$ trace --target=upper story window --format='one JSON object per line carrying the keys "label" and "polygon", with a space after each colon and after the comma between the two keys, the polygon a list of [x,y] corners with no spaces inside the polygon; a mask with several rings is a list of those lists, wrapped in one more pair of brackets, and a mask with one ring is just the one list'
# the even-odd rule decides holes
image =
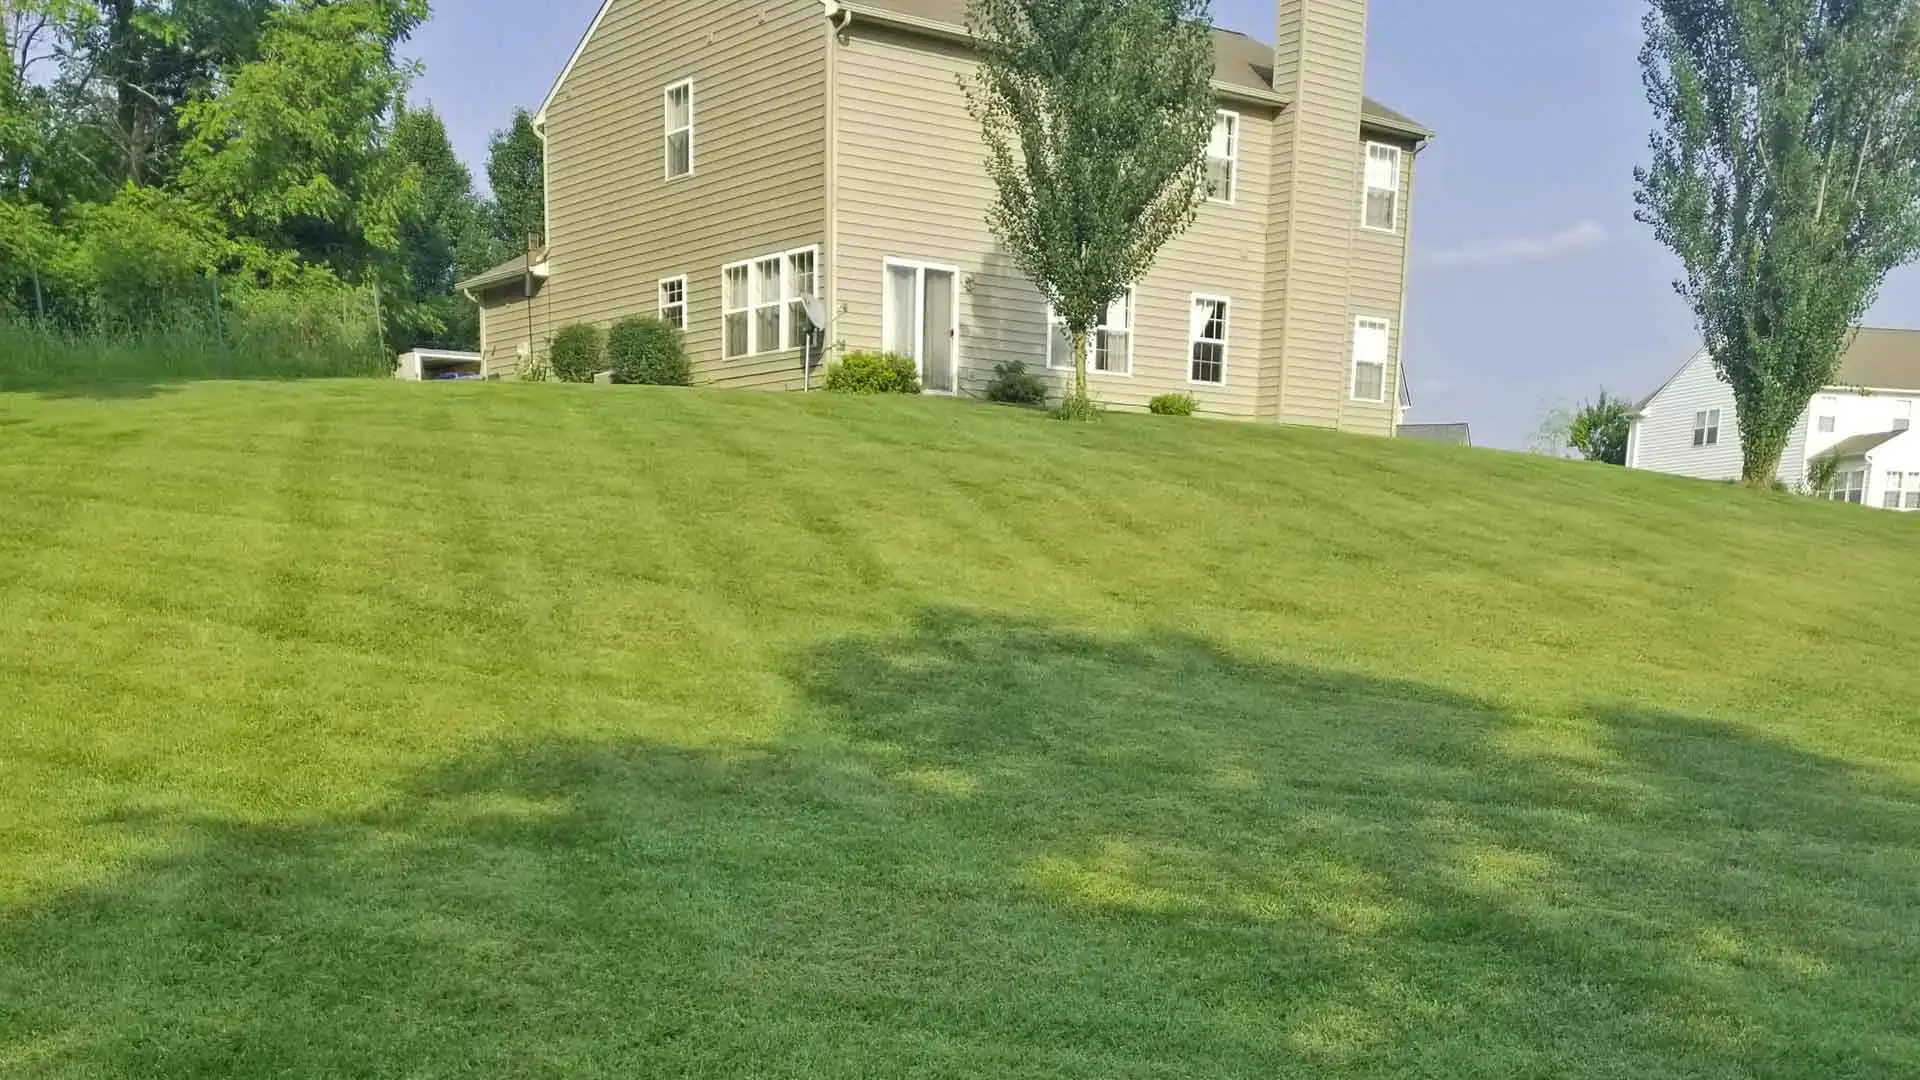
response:
{"label": "upper story window", "polygon": [[803,347],[808,326],[802,298],[818,296],[818,249],[812,246],[769,255],[725,266],[722,271],[723,359],[733,359]]}
{"label": "upper story window", "polygon": [[659,301],[658,308],[660,319],[669,326],[683,331],[688,327],[687,278],[683,275],[675,278],[664,279],[659,282]]}
{"label": "upper story window", "polygon": [[1207,154],[1207,197],[1209,201],[1233,204],[1237,197],[1238,153],[1240,129],[1240,118],[1238,114],[1223,110],[1216,114]]}
{"label": "upper story window", "polygon": [[1391,344],[1391,323],[1384,319],[1363,317],[1356,319],[1350,396],[1356,401],[1381,403],[1386,400],[1386,376]]}
{"label": "upper story window", "polygon": [[[1136,295],[1132,287],[1128,287],[1122,295],[1110,304],[1094,329],[1089,346],[1088,366],[1090,371],[1124,375],[1132,374],[1133,347],[1132,317]],[[1047,363],[1049,368],[1071,368],[1073,364],[1073,344],[1063,320],[1049,308],[1050,331]]]}
{"label": "upper story window", "polygon": [[1909,400],[1902,400],[1895,403],[1895,414],[1891,430],[1898,431],[1905,431],[1910,429],[1912,425],[1913,402]]}
{"label": "upper story window", "polygon": [[1718,445],[1722,418],[1722,410],[1715,409],[1697,412],[1692,445],[1696,447],[1709,447]]}
{"label": "upper story window", "polygon": [[668,87],[664,93],[664,122],[665,178],[669,180],[690,176],[694,167],[694,88],[692,80],[686,80]]}
{"label": "upper story window", "polygon": [[1190,382],[1218,385],[1224,383],[1230,301],[1226,298],[1195,296],[1190,315]]}
{"label": "upper story window", "polygon": [[1823,415],[1818,418],[1818,432],[1822,434],[1831,434],[1836,432],[1837,418],[1832,415]]}
{"label": "upper story window", "polygon": [[1394,146],[1370,142],[1366,145],[1365,190],[1362,225],[1369,229],[1392,232],[1398,230],[1398,209],[1402,163],[1402,151]]}

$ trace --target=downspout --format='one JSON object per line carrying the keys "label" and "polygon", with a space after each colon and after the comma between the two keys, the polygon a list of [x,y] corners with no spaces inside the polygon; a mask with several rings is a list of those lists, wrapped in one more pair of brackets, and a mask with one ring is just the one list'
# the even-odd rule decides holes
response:
{"label": "downspout", "polygon": [[1400,425],[1400,388],[1404,378],[1404,357],[1407,332],[1407,314],[1412,240],[1412,212],[1419,156],[1431,145],[1431,138],[1418,141],[1413,150],[1407,183],[1405,225],[1403,232],[1403,255],[1401,273],[1401,296],[1398,318],[1399,347],[1394,356],[1394,379],[1389,398],[1394,411],[1390,437],[1397,438]]}
{"label": "downspout", "polygon": [[[827,239],[825,254],[825,305],[828,325],[822,329],[820,362],[824,365],[829,356],[837,355],[845,343],[836,341],[838,319],[841,314],[838,299],[839,262],[838,163],[838,136],[839,122],[837,72],[837,56],[840,39],[846,34],[854,19],[854,12],[834,0],[822,0],[824,13],[828,20],[826,41],[824,106],[826,111],[825,204]],[[807,389],[811,389],[811,371],[809,367]]]}

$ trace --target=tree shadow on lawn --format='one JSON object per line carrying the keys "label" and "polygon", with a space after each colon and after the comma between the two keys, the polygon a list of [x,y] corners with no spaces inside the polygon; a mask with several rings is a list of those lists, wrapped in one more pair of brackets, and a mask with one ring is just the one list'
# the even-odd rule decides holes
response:
{"label": "tree shadow on lawn", "polygon": [[421,779],[380,812],[296,827],[165,820],[122,824],[152,830],[174,850],[102,884],[0,917],[0,1075],[1089,1077],[1093,1076],[1909,1076],[1920,1045],[1912,998],[1920,812],[1911,789],[1715,722],[1615,709],[1553,729],[1433,688],[1251,661],[1180,633],[1113,640],[998,618],[935,610],[906,636],[830,642],[796,664],[803,720],[777,745],[693,750],[646,743],[531,742],[478,753]]}

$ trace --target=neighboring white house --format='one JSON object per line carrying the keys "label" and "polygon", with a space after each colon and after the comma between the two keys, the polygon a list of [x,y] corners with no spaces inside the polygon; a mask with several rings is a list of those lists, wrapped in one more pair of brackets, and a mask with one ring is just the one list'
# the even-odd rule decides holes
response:
{"label": "neighboring white house", "polygon": [[[1911,431],[1920,397],[1920,331],[1861,329],[1841,361],[1836,383],[1817,394],[1793,431],[1780,466],[1780,480],[1796,488],[1804,482],[1811,461],[1826,454],[1842,460],[1837,480],[1825,494],[1837,500],[1893,509],[1920,511],[1920,436]],[[1626,459],[1628,467],[1711,480],[1738,480],[1742,471],[1742,453],[1733,390],[1720,376],[1703,350],[1635,410]]]}

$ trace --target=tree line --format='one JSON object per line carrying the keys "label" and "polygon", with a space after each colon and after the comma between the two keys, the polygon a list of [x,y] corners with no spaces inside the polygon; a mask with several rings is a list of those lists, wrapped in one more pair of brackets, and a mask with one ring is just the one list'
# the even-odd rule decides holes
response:
{"label": "tree line", "polygon": [[473,347],[479,334],[473,305],[454,293],[455,281],[507,259],[543,228],[542,151],[529,115],[521,110],[492,141],[487,169],[491,195],[480,194],[435,111],[406,101],[418,69],[398,51],[429,15],[427,0],[0,0],[0,317],[29,318],[77,331],[141,328],[163,320],[219,318],[223,308],[262,297],[325,306],[347,291],[375,295],[382,340],[390,347]]}

